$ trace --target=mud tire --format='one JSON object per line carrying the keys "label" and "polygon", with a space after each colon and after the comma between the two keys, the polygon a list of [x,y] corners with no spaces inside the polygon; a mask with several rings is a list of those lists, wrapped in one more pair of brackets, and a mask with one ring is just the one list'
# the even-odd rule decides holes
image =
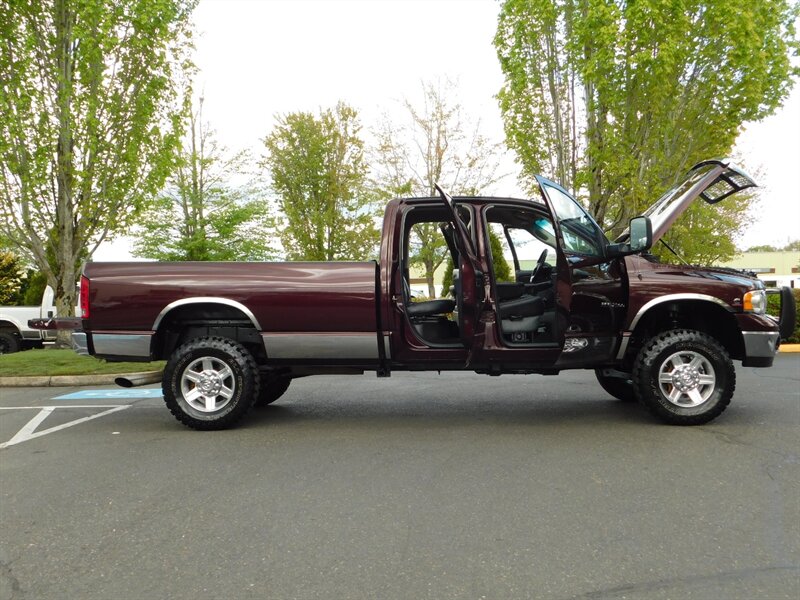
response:
{"label": "mud tire", "polygon": [[176,419],[188,427],[199,430],[218,430],[231,427],[244,417],[260,393],[260,379],[256,364],[252,356],[243,345],[230,339],[215,337],[202,337],[190,340],[175,350],[166,365],[162,385],[164,401]]}
{"label": "mud tire", "polygon": [[[734,366],[725,348],[713,338],[703,332],[691,330],[673,330],[659,334],[647,342],[640,351],[634,363],[633,374],[633,385],[638,400],[655,415],[666,423],[676,425],[699,425],[707,423],[721,414],[728,406],[734,393],[736,380]],[[692,388],[692,377],[699,382]],[[686,370],[679,377],[678,369]],[[689,391],[681,392],[682,386]]]}

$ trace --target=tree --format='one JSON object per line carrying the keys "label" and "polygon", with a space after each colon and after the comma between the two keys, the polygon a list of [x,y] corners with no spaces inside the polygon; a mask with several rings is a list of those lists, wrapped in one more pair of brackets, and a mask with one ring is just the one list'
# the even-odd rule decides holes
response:
{"label": "tree", "polygon": [[12,252],[0,250],[0,305],[15,305],[19,303],[24,276],[24,270],[18,258]]}
{"label": "tree", "polygon": [[789,242],[783,248],[784,251],[800,251],[800,239]]}
{"label": "tree", "polygon": [[[502,5],[495,43],[505,82],[498,96],[509,146],[515,150],[525,176],[540,172],[551,174],[584,199],[605,230],[616,233],[699,160],[729,154],[743,123],[769,116],[784,100],[799,69],[789,59],[798,49],[793,27],[799,8],[781,0],[754,3],[743,0],[682,0],[678,2],[603,0],[506,0]],[[712,213],[693,208],[682,222],[685,228],[703,216],[727,231],[738,229],[745,217],[742,200],[730,199]],[[688,246],[680,250],[692,260],[694,250]],[[723,254],[734,251],[729,239]],[[673,241],[690,240],[675,234]]]}
{"label": "tree", "polygon": [[319,116],[305,112],[291,113],[278,118],[276,127],[264,140],[267,153],[262,163],[269,171],[283,217],[280,237],[287,256],[290,260],[358,260],[374,255],[380,236],[374,221],[374,198],[367,185],[367,168],[357,111],[341,102],[335,108],[322,111]]}
{"label": "tree", "polygon": [[268,204],[252,181],[236,187],[232,182],[247,177],[249,154],[244,151],[232,154],[217,143],[213,129],[202,122],[202,97],[196,111],[188,111],[188,128],[177,164],[168,179],[165,191],[152,206],[148,207],[140,217],[133,253],[137,256],[162,260],[212,261],[245,260],[266,260],[272,257],[266,232],[270,224]]}
{"label": "tree", "polygon": [[[510,266],[504,256],[502,243],[499,238],[491,229],[489,232],[489,240],[492,258],[492,266],[494,277],[497,282],[513,282],[515,278]],[[441,296],[445,297],[450,295],[450,289],[453,285],[453,272],[455,265],[452,256],[448,256],[442,282],[442,291]]]}
{"label": "tree", "polygon": [[89,258],[102,242],[128,226],[144,204],[160,189],[172,163],[179,138],[179,107],[175,106],[177,75],[188,68],[189,18],[194,0],[116,0],[43,0],[39,2],[0,2],[0,230],[17,251],[30,258],[55,290],[58,314],[72,315],[76,299],[76,284],[81,262]]}
{"label": "tree", "polygon": [[[376,184],[383,198],[402,196],[436,196],[435,184],[439,183],[453,195],[476,195],[497,181],[499,147],[480,133],[480,120],[473,125],[464,114],[461,106],[454,98],[458,94],[453,82],[422,82],[422,104],[414,104],[408,99],[403,100],[406,116],[405,122],[397,123],[385,117],[376,132],[377,144],[373,161]],[[419,239],[412,247],[411,263],[423,266],[430,298],[435,298],[434,273],[448,255],[447,248],[435,222],[416,226],[415,231]]]}

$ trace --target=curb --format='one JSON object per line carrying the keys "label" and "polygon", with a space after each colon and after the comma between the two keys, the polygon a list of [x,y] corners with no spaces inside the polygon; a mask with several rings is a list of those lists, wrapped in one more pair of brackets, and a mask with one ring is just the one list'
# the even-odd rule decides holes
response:
{"label": "curb", "polygon": [[163,371],[153,371],[130,373],[108,374],[80,375],[43,376],[21,377],[0,377],[0,387],[61,387],[115,384],[116,377],[151,376],[161,375]]}
{"label": "curb", "polygon": [[780,346],[779,351],[781,353],[800,353],[800,344],[784,344]]}

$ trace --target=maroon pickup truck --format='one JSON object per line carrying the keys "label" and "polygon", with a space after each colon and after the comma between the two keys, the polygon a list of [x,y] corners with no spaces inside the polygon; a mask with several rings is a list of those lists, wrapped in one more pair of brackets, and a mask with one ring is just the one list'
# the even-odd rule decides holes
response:
{"label": "maroon pickup truck", "polygon": [[[739,271],[662,264],[647,252],[695,198],[713,204],[756,183],[727,160],[711,160],[696,165],[683,182],[667,192],[643,216],[632,219],[627,233],[611,243],[591,216],[560,186],[540,176],[538,197],[528,199],[449,197],[392,200],[386,207],[379,261],[319,263],[88,263],[81,279],[82,330],[73,337],[83,352],[113,361],[167,360],[162,383],[165,402],[178,421],[197,429],[221,429],[237,423],[254,403],[270,404],[284,393],[294,378],[318,374],[357,374],[374,370],[382,378],[397,370],[469,370],[489,375],[512,373],[556,374],[565,369],[594,369],[603,389],[624,401],[637,399],[668,424],[705,424],[725,410],[735,390],[734,359],[752,367],[770,367],[783,335],[794,327],[793,297],[784,288],[780,321],[765,314],[767,293],[759,279]],[[454,263],[452,297],[415,302],[408,279],[421,227],[436,228]],[[512,275],[502,282],[496,275],[489,236],[497,236]]]}

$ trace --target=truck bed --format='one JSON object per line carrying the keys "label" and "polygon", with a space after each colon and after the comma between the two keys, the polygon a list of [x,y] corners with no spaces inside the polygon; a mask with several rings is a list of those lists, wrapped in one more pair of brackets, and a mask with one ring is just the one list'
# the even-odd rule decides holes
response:
{"label": "truck bed", "polygon": [[344,336],[361,349],[355,354],[375,354],[377,345],[377,262],[366,262],[216,263],[212,262],[116,263],[88,263],[83,273],[89,281],[90,316],[84,322],[84,330],[92,334],[97,355],[117,355],[116,346],[122,355],[141,351],[165,319],[179,307],[185,312],[193,307],[219,303],[241,309],[261,334],[268,354],[276,358],[294,358],[304,345],[319,349],[330,338],[330,347],[343,356],[339,337]]}

